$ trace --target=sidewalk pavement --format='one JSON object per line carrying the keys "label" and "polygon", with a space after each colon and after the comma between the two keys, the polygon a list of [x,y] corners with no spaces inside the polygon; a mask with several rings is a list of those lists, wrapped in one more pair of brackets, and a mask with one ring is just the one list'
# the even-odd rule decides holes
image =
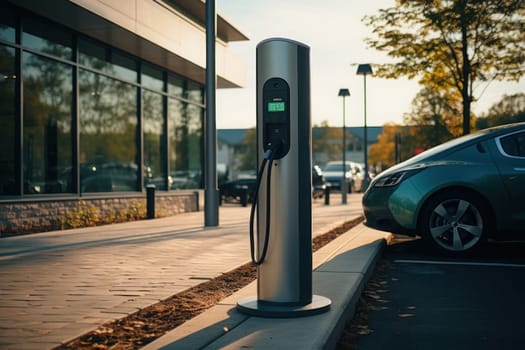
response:
{"label": "sidewalk pavement", "polygon": [[[118,319],[235,268],[249,261],[249,247],[248,230],[249,208],[225,205],[219,209],[219,227],[205,228],[203,212],[181,214],[172,217],[96,227],[4,238],[0,239],[0,349],[49,349],[92,330],[108,321]],[[241,315],[234,308],[237,300],[242,296],[256,295],[254,283],[226,299],[216,306],[149,345],[148,349],[166,348],[191,349],[206,347],[206,349],[251,347],[259,349],[272,348],[322,348],[331,344],[344,325],[343,319],[352,304],[352,297],[358,295],[387,235],[366,228],[361,225],[314,253],[313,293],[329,297],[332,301],[331,309],[324,314],[296,319],[266,319]],[[347,205],[342,205],[335,195],[329,207],[318,201],[313,202],[313,236],[319,235],[361,214],[361,195],[351,194]],[[308,346],[296,343],[308,333]],[[225,327],[232,331],[224,332]]]}

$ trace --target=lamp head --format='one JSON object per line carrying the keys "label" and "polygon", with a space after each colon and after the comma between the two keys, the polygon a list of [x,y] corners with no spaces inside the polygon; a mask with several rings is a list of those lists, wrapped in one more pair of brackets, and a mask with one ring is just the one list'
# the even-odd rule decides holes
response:
{"label": "lamp head", "polygon": [[370,64],[359,64],[357,70],[356,74],[358,75],[362,75],[373,74],[372,68]]}
{"label": "lamp head", "polygon": [[339,90],[338,96],[347,97],[345,96],[350,96],[350,94],[349,89],[343,88]]}

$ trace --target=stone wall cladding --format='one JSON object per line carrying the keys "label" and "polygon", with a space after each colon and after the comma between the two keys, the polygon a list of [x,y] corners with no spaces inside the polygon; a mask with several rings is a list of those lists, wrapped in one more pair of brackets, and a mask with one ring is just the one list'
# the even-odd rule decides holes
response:
{"label": "stone wall cladding", "polygon": [[[120,197],[83,197],[72,199],[55,199],[51,198],[15,201],[10,202],[4,201],[0,202],[0,237],[47,231],[61,229],[58,225],[59,219],[64,217],[69,213],[76,210],[80,204],[96,208],[100,216],[106,217],[129,211],[131,207],[140,207],[144,212],[146,208],[146,194],[127,195]],[[167,192],[156,192],[155,197],[155,217],[164,217],[199,210],[199,201],[202,197],[198,191],[182,191],[177,193]]]}

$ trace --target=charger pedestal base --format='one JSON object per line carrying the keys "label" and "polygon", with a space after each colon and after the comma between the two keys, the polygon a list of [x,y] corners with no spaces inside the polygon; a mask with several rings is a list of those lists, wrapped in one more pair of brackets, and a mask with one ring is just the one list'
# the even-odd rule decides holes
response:
{"label": "charger pedestal base", "polygon": [[288,318],[308,316],[319,314],[328,311],[331,304],[331,300],[325,297],[317,295],[312,295],[312,302],[306,305],[289,305],[285,304],[281,305],[278,303],[270,303],[258,300],[256,297],[247,297],[239,300],[237,304],[237,309],[241,312],[252,316],[274,318]]}

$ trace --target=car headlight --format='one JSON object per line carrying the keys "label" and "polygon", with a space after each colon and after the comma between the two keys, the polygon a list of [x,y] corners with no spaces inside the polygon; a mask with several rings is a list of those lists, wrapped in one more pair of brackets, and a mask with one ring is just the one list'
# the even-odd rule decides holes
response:
{"label": "car headlight", "polygon": [[396,172],[377,178],[373,185],[375,187],[390,187],[395,186],[399,184],[403,181],[423,170],[423,168],[418,168],[416,169],[404,170]]}

